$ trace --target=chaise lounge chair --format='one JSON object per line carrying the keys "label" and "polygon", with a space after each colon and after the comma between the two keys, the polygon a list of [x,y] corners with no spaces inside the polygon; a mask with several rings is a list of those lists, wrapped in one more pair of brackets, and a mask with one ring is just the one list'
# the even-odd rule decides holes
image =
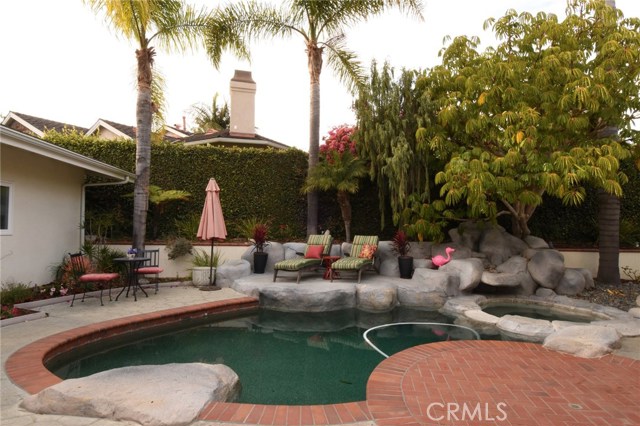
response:
{"label": "chaise lounge chair", "polygon": [[335,273],[338,271],[342,272],[347,271],[353,271],[358,273],[358,282],[360,284],[362,272],[369,269],[374,269],[378,274],[379,272],[375,262],[376,258],[375,253],[377,250],[379,240],[378,236],[368,236],[356,235],[353,240],[352,247],[350,253],[345,253],[346,256],[338,260],[331,265],[331,271],[330,276],[332,282]]}
{"label": "chaise lounge chair", "polygon": [[278,262],[274,265],[274,276],[273,281],[275,282],[279,271],[297,272],[297,279],[296,283],[300,282],[302,272],[320,268],[323,262],[323,257],[330,254],[333,238],[329,235],[310,235],[308,239],[304,254],[298,253],[304,257],[288,259]]}

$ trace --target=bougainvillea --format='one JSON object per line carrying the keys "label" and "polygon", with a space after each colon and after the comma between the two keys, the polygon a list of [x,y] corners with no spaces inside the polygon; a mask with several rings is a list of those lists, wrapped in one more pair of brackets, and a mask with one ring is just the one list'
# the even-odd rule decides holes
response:
{"label": "bougainvillea", "polygon": [[336,152],[341,154],[348,151],[355,157],[357,156],[356,151],[356,142],[351,138],[356,129],[355,126],[350,126],[345,124],[332,128],[327,136],[323,137],[324,144],[319,147],[320,155],[324,157],[328,162],[332,162],[334,153]]}

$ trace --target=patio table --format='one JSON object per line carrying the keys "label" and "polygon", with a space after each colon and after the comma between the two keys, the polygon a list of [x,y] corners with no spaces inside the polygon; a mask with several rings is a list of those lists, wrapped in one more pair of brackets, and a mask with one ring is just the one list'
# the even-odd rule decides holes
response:
{"label": "patio table", "polygon": [[120,292],[115,299],[117,301],[119,297],[126,289],[126,293],[125,297],[128,297],[129,291],[133,287],[134,302],[138,300],[136,294],[138,287],[148,298],[148,295],[140,285],[138,279],[138,274],[135,273],[135,270],[141,267],[145,262],[151,259],[148,257],[122,257],[113,259],[115,262],[124,264],[125,270],[125,284]]}
{"label": "patio table", "polygon": [[[323,256],[322,260],[323,264],[326,268],[323,276],[323,279],[327,280],[331,279],[331,267],[333,263],[341,258],[341,256]],[[339,278],[339,273],[334,271],[333,274],[333,278]]]}

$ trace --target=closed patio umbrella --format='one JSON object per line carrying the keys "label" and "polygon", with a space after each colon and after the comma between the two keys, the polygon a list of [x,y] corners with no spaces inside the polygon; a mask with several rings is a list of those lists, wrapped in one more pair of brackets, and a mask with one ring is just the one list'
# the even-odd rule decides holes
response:
{"label": "closed patio umbrella", "polygon": [[197,237],[202,240],[211,240],[210,270],[209,285],[215,286],[215,277],[212,272],[213,268],[214,243],[215,239],[225,239],[227,234],[219,196],[220,189],[215,179],[211,178],[206,188],[206,197],[197,233]]}

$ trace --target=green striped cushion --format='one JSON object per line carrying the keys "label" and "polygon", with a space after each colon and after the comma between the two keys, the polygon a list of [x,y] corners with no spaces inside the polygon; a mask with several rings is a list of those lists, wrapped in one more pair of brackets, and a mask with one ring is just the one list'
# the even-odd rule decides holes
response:
{"label": "green striped cushion", "polygon": [[315,265],[321,265],[322,261],[321,259],[314,259],[298,258],[293,259],[289,259],[278,262],[273,267],[278,270],[295,271]]}
{"label": "green striped cushion", "polygon": [[[274,265],[274,269],[278,270],[295,271],[313,266],[322,264],[322,259],[293,258],[295,259],[288,259],[278,262]],[[305,256],[310,245],[324,245],[323,254],[325,256],[330,254],[333,238],[329,235],[321,234],[323,235],[310,235],[307,242],[307,246],[305,248]]]}
{"label": "green striped cushion", "polygon": [[305,256],[309,246],[312,245],[324,245],[323,254],[325,256],[330,254],[333,238],[329,235],[321,234],[323,235],[311,235],[308,237],[307,246],[305,249]]}
{"label": "green striped cushion", "polygon": [[371,236],[355,235],[352,245],[350,256],[357,258],[362,250],[363,246],[367,244],[378,246],[379,239],[378,236]]}
{"label": "green striped cushion", "polygon": [[358,270],[367,265],[373,264],[373,260],[365,258],[351,257],[343,257],[332,264],[332,269],[337,270]]}

